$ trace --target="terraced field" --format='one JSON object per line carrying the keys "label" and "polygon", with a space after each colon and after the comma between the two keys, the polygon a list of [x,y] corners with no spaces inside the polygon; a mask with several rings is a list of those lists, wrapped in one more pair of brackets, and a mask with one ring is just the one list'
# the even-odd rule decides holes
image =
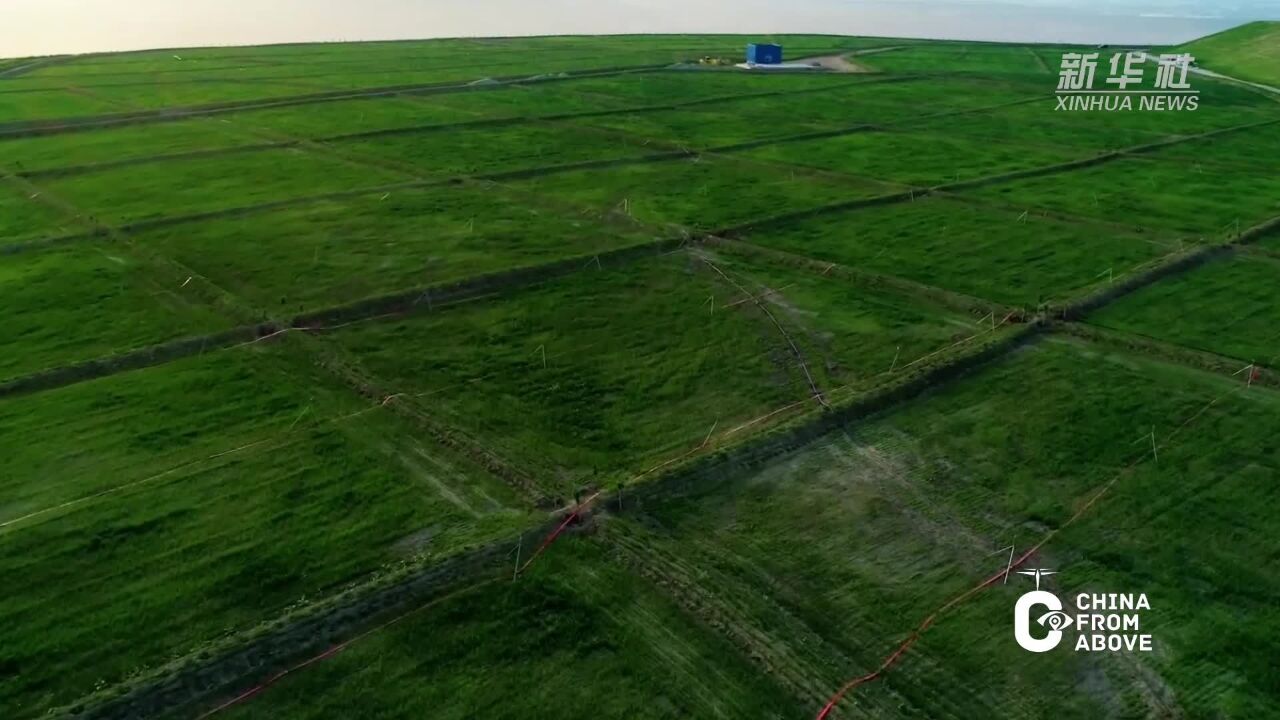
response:
{"label": "terraced field", "polygon": [[[703,56],[736,56],[748,38],[722,35],[487,39],[203,49],[45,59],[0,77],[0,573],[0,706],[3,717],[351,717],[928,718],[1271,717],[1280,703],[1270,665],[1278,653],[1273,573],[1280,381],[1275,374],[1280,207],[1275,161],[1280,105],[1262,89],[1197,76],[1198,112],[1066,113],[1053,110],[1059,47],[818,36],[780,36],[789,56],[848,54],[866,73],[749,73],[688,63]],[[1013,569],[1052,568],[1051,591],[1147,592],[1155,653],[1027,653],[1013,642],[1009,610],[1031,582]]]}

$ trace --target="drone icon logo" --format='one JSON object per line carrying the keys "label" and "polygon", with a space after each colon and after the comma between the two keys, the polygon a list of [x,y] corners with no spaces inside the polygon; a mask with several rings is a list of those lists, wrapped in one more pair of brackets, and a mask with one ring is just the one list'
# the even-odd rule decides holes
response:
{"label": "drone icon logo", "polygon": [[[1063,606],[1061,600],[1053,593],[1040,589],[1041,579],[1057,572],[1037,568],[1026,571],[1019,571],[1019,574],[1035,577],[1036,590],[1026,593],[1020,597],[1015,605],[1014,616],[1014,631],[1015,639],[1024,649],[1038,653],[1046,652],[1056,647],[1061,641],[1063,630],[1072,624],[1072,618],[1062,611]],[[1032,637],[1030,625],[1032,609],[1037,606],[1044,606],[1049,611],[1036,618],[1037,624],[1050,629],[1044,638]]]}

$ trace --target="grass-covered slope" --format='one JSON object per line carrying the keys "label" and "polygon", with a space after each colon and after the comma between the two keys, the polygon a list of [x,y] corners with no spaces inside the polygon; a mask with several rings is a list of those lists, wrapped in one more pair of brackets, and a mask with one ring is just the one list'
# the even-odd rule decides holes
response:
{"label": "grass-covered slope", "polygon": [[1179,48],[1195,56],[1199,65],[1214,71],[1251,81],[1275,86],[1280,85],[1280,21],[1258,21],[1199,39]]}

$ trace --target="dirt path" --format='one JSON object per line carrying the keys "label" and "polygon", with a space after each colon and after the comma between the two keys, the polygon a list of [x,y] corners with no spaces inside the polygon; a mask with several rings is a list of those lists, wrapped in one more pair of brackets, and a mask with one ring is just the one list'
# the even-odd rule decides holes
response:
{"label": "dirt path", "polygon": [[851,59],[852,57],[870,55],[904,49],[905,45],[871,48],[837,54],[804,58],[796,61],[800,63],[809,63],[833,72],[846,73],[873,73],[879,71]]}
{"label": "dirt path", "polygon": [[800,59],[794,62],[809,64],[829,71],[841,73],[868,73],[873,71],[865,66],[849,60],[847,55],[843,54],[812,57]]}
{"label": "dirt path", "polygon": [[63,62],[69,59],[69,56],[54,56],[56,57],[45,58],[22,64],[0,71],[0,79],[16,78],[46,66]]}
{"label": "dirt path", "polygon": [[1223,80],[1244,85],[1270,93],[1280,97],[1280,87],[1244,80],[1202,68],[1196,67],[1188,68],[1192,73]]}

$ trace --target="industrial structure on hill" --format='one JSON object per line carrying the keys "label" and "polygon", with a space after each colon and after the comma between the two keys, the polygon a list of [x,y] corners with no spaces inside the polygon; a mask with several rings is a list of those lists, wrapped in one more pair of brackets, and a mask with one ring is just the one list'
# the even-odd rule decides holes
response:
{"label": "industrial structure on hill", "polygon": [[759,44],[753,43],[747,45],[746,54],[746,63],[754,65],[774,65],[782,63],[783,53],[783,49],[780,45],[770,44]]}

